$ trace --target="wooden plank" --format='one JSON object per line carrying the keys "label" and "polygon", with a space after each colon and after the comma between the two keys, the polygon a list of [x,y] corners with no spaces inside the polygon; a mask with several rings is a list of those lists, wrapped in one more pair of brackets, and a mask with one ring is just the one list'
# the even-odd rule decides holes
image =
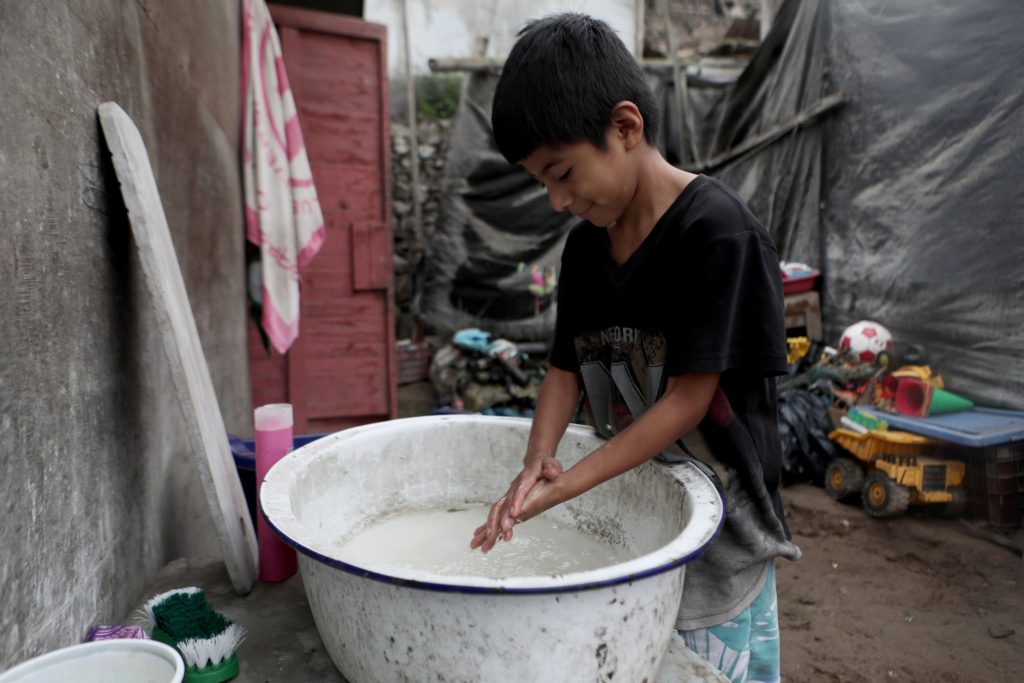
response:
{"label": "wooden plank", "polygon": [[353,220],[370,220],[379,219],[380,195],[381,189],[376,167],[364,167],[348,165],[323,163],[313,163],[312,167],[322,208],[326,218],[329,213],[337,212],[344,215],[346,225]]}
{"label": "wooden plank", "polygon": [[[325,240],[318,255],[310,264],[309,269],[315,272],[328,271],[335,272],[342,271],[351,272],[351,221],[343,222],[343,217],[338,211],[325,211],[324,215],[325,225]],[[347,289],[351,290],[351,280],[347,285]]]}
{"label": "wooden plank", "polygon": [[784,308],[785,324],[788,329],[803,326],[807,330],[807,335],[810,339],[819,341],[823,339],[823,327],[821,314],[820,295],[817,290],[784,296]]}
{"label": "wooden plank", "polygon": [[307,433],[307,405],[309,389],[308,385],[305,381],[305,336],[301,332],[300,327],[300,333],[286,354],[287,366],[287,385],[288,401],[293,407],[293,426],[295,433],[300,434]]}
{"label": "wooden plank", "polygon": [[352,274],[350,270],[344,269],[333,270],[326,268],[312,270],[303,278],[309,289],[303,293],[311,297],[311,301],[327,302],[327,299],[335,299],[339,296],[345,296],[351,293]]}
{"label": "wooden plank", "polygon": [[316,97],[308,103],[312,106],[326,98],[344,110],[376,112],[380,102],[368,98],[376,98],[381,85],[376,79],[377,46],[360,40],[354,40],[341,36],[329,36],[325,34],[303,34],[304,38],[301,52],[294,61],[295,67],[289,70],[290,80],[308,83],[318,91]]}
{"label": "wooden plank", "polygon": [[221,412],[214,391],[144,142],[132,120],[116,103],[109,102],[99,105],[99,117],[121,187],[143,271],[156,313],[177,396],[184,415],[188,440],[200,477],[232,585],[239,594],[249,593],[256,577],[258,552],[256,539],[246,502],[233,461]]}
{"label": "wooden plank", "polygon": [[[307,304],[307,296],[300,296],[299,333],[285,355],[287,373],[287,402],[293,406],[293,427],[296,434],[307,433],[307,409],[306,398],[308,389],[304,381],[305,369],[305,359],[303,326],[304,320],[303,311]],[[302,33],[295,27],[283,25],[278,28],[283,54],[294,54],[301,53]],[[294,100],[299,103],[304,99],[305,83],[296,84],[292,82]],[[300,290],[305,291],[307,287],[307,279],[303,272],[300,276]]]}
{"label": "wooden plank", "polygon": [[386,224],[378,222],[358,221],[352,224],[353,265],[353,290],[366,290],[387,289],[391,283],[393,246],[391,242],[391,233]]}
{"label": "wooden plank", "polygon": [[307,339],[307,353],[312,367],[319,367],[320,362],[329,362],[333,359],[341,357],[366,360],[377,358],[381,356],[385,343],[383,339],[375,342],[356,339],[342,339],[323,335],[319,337]]}
{"label": "wooden plank", "polygon": [[847,103],[848,99],[844,92],[838,92],[818,100],[807,108],[788,120],[774,126],[759,134],[752,136],[735,147],[724,152],[689,170],[696,173],[701,173],[713,170],[759,147],[768,145],[791,131],[810,125],[820,116]]}
{"label": "wooden plank", "polygon": [[329,162],[379,168],[381,163],[381,150],[376,139],[379,123],[375,118],[350,114],[345,112],[323,113],[309,111],[299,106],[299,116],[302,129],[308,140],[307,147],[312,151],[315,143],[315,157],[318,162]]}
{"label": "wooden plank", "polygon": [[383,45],[387,30],[386,26],[336,14],[319,11],[296,8],[283,5],[269,4],[268,8],[275,23],[316,32],[321,32],[367,39],[373,42],[378,42]]}
{"label": "wooden plank", "polygon": [[489,73],[499,76],[505,61],[488,58],[472,57],[474,58],[432,58],[428,60],[428,68],[435,73],[459,72],[480,73]]}
{"label": "wooden plank", "polygon": [[365,415],[311,419],[309,425],[310,433],[322,433],[338,431],[354,427],[377,422],[388,419],[388,414],[374,414],[372,415]]}
{"label": "wooden plank", "polygon": [[[326,224],[326,243],[304,274],[300,334],[304,368],[291,368],[287,378],[291,388],[304,390],[308,430],[319,430],[328,425],[338,428],[397,416],[396,367],[394,360],[394,308],[392,300],[392,249],[389,171],[390,149],[386,30],[382,26],[325,13],[270,4],[270,11],[282,37],[284,56]],[[327,404],[341,413],[322,415],[321,408]],[[355,291],[355,283],[374,288]]]}
{"label": "wooden plank", "polygon": [[340,301],[317,304],[312,302],[306,311],[307,317],[317,319],[324,325],[332,326],[331,334],[358,335],[368,339],[370,334],[375,338],[380,334],[379,330],[385,326],[384,317],[386,313],[387,305],[384,292],[372,291],[357,294]]}
{"label": "wooden plank", "polygon": [[308,414],[311,419],[366,414],[379,414],[384,415],[388,413],[388,392],[386,373],[382,372],[385,358],[381,357],[377,363],[369,367],[351,365],[347,368],[341,368],[343,374],[338,375],[337,370],[329,375],[321,375],[308,378],[309,387]]}

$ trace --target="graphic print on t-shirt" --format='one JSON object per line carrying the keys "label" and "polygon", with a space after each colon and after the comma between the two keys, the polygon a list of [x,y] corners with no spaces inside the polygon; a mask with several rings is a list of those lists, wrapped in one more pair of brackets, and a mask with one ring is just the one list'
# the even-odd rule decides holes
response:
{"label": "graphic print on t-shirt", "polygon": [[[574,338],[579,367],[593,423],[599,434],[608,439],[620,432],[641,415],[662,395],[666,381],[667,341],[661,332],[621,326],[611,326],[599,332],[583,333]],[[721,483],[729,480],[720,462],[712,455],[699,431],[695,429],[664,450],[660,456],[670,462],[694,459],[708,466]]]}
{"label": "graphic print on t-shirt", "polygon": [[595,426],[599,433],[608,438],[622,430],[657,400],[663,388],[666,353],[666,340],[660,332],[629,327],[613,326],[597,332],[587,333],[576,336],[575,343],[581,373]]}

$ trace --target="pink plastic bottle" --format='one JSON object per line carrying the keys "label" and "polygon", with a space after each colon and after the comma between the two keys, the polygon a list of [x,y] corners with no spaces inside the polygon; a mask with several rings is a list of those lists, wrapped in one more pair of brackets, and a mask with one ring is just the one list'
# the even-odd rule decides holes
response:
{"label": "pink plastic bottle", "polygon": [[[291,404],[268,404],[255,409],[255,448],[257,499],[265,476],[274,464],[293,449],[293,413]],[[281,582],[292,576],[297,570],[297,553],[279,538],[270,527],[261,511],[257,515],[257,534],[259,550],[259,579],[264,582]]]}

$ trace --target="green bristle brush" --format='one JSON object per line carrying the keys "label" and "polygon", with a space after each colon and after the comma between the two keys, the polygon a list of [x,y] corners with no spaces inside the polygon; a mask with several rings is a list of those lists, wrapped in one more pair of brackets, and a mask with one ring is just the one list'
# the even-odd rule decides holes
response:
{"label": "green bristle brush", "polygon": [[185,683],[216,683],[229,680],[238,674],[239,666],[236,652],[245,635],[244,628],[234,623],[210,607],[203,592],[195,587],[170,591],[156,596],[146,604],[144,610],[152,625],[152,637],[177,649],[186,662]]}

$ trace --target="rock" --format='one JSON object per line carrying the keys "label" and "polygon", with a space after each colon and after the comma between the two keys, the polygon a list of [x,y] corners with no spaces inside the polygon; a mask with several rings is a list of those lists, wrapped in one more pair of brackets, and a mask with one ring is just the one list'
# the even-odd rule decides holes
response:
{"label": "rock", "polygon": [[993,638],[998,639],[1006,638],[1015,633],[1015,629],[1003,624],[993,624],[988,627],[988,634]]}

